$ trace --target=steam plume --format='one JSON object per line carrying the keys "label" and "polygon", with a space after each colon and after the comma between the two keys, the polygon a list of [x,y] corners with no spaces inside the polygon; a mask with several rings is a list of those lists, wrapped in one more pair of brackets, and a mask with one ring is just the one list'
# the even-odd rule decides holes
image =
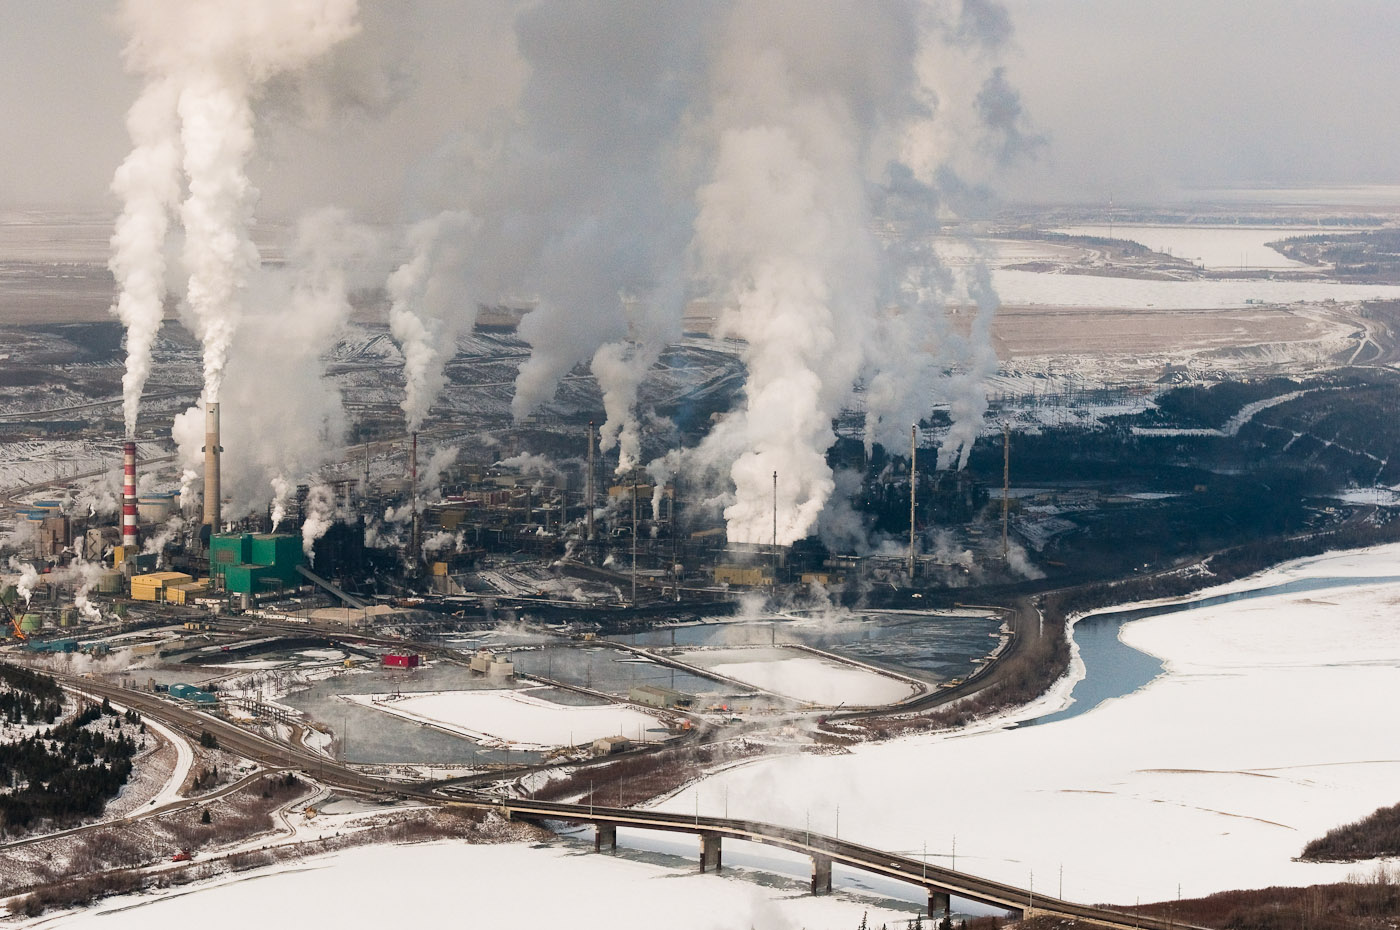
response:
{"label": "steam plume", "polygon": [[476,301],[470,297],[465,279],[466,239],[474,225],[468,213],[448,211],[414,226],[409,235],[413,256],[394,271],[387,282],[391,300],[390,330],[404,357],[405,396],[402,402],[408,432],[418,431],[431,406],[445,386],[444,366],[456,351],[457,334],[464,328],[470,329],[476,313]]}
{"label": "steam plume", "polygon": [[[133,112],[135,150],[118,179],[127,208],[118,232],[114,262],[120,273],[137,338],[129,347],[135,366],[125,395],[137,397],[148,364],[154,283],[164,279],[159,247],[165,232],[160,219],[168,209],[173,185],[169,162],[173,143],[169,103],[173,97],[188,189],[179,211],[185,234],[184,260],[188,274],[187,305],[193,329],[202,342],[206,401],[218,401],[230,345],[241,314],[240,295],[260,261],[249,234],[256,194],[244,171],[254,149],[253,98],[272,76],[299,68],[356,31],[356,0],[248,0],[234,5],[213,0],[125,0],[120,17],[131,37],[126,52],[129,67],[146,75],[148,84]],[[128,429],[134,428],[134,402],[127,409]]]}
{"label": "steam plume", "polygon": [[112,311],[126,327],[127,359],[123,382],[123,405],[126,435],[134,437],[142,392],[150,372],[152,344],[163,319],[166,288],[165,246],[171,213],[180,199],[180,153],[176,112],[176,85],[170,80],[156,80],[146,86],[128,114],[127,126],[134,147],[114,176],[112,188],[125,204],[111,239],[112,255],[109,264],[120,292]]}

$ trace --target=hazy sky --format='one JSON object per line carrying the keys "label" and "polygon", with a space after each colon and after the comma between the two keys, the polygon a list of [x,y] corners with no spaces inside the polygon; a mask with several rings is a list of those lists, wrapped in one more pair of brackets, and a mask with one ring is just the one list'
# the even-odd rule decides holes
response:
{"label": "hazy sky", "polygon": [[[1019,90],[1034,126],[1047,140],[1037,164],[1015,168],[1000,179],[1006,194],[1043,200],[1165,197],[1198,187],[1397,183],[1400,140],[1400,4],[1391,0],[1006,0],[1016,32],[1006,76]],[[263,215],[298,213],[305,207],[334,203],[396,219],[433,180],[435,154],[455,144],[465,124],[487,118],[488,101],[504,99],[520,77],[507,25],[462,11],[478,3],[364,2],[365,35],[342,50],[308,84],[264,107],[260,158],[251,171],[264,194]],[[0,207],[42,204],[116,209],[106,186],[128,147],[122,118],[139,85],[123,71],[120,36],[110,20],[114,6],[94,0],[3,0],[4,29],[0,31],[0,166]]]}

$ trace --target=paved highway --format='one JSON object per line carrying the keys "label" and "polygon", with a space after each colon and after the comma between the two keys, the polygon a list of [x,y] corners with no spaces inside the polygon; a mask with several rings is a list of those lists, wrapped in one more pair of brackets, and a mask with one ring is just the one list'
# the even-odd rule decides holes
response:
{"label": "paved highway", "polygon": [[512,817],[559,820],[726,837],[782,847],[938,891],[1016,911],[1062,916],[1109,928],[1155,930],[1176,930],[1188,925],[1058,900],[1013,886],[816,833],[759,822],[631,809],[494,797],[473,791],[449,797],[420,785],[372,778],[301,748],[274,741],[158,696],[80,677],[58,674],[54,676],[66,687],[116,701],[143,714],[196,735],[204,729],[217,737],[222,746],[270,767],[297,767],[329,786],[358,793],[385,794],[500,812]]}

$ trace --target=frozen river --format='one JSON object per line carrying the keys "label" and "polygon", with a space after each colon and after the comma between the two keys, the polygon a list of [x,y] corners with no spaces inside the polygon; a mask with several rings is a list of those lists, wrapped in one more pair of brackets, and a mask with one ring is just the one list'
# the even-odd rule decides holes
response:
{"label": "frozen river", "polygon": [[[1329,828],[1400,800],[1400,715],[1390,697],[1400,689],[1400,545],[1304,560],[1207,592],[1190,603],[1150,605],[1085,621],[1078,632],[1072,673],[1041,701],[1014,714],[959,732],[860,745],[845,755],[787,755],[720,771],[659,805],[667,809],[748,817],[816,830],[1083,901],[1122,903],[1198,896],[1226,888],[1339,881],[1371,867],[1293,862],[1302,845]],[[628,858],[590,855],[591,842],[545,848],[436,846],[359,852],[312,861],[294,882],[281,878],[288,868],[253,872],[219,890],[189,894],[122,914],[150,926],[177,926],[208,900],[222,913],[271,918],[288,900],[315,900],[317,919],[356,921],[364,902],[341,893],[369,875],[408,890],[426,914],[464,897],[480,903],[480,917],[501,926],[523,926],[527,921],[499,892],[517,886],[520,876],[638,905],[623,911],[638,914],[658,894],[674,908],[673,925],[684,930],[726,926],[851,928],[866,908],[883,923],[897,916],[848,896],[862,889],[917,905],[917,890],[837,869],[835,898],[814,900],[801,891],[806,862],[783,851],[726,841],[726,878],[694,872],[694,838],[620,831]],[[606,907],[579,906],[570,920],[581,928],[633,926]],[[451,896],[414,878],[440,866],[457,876]],[[125,926],[118,918],[86,915],[53,926]]]}
{"label": "frozen river", "polygon": [[[1400,716],[1389,697],[1400,685],[1400,582],[1393,573],[1400,546],[1301,561],[1218,591],[1205,604],[1112,623],[1119,628],[1085,626],[1092,640],[1109,630],[1139,657],[1125,666],[1105,666],[1081,643],[1070,675],[1052,694],[1022,712],[963,731],[860,746],[847,756],[776,758],[720,773],[663,805],[681,811],[716,809],[727,800],[731,813],[833,832],[839,807],[843,838],[916,855],[925,847],[941,863],[950,863],[955,843],[959,868],[1056,893],[1062,868],[1064,896],[1082,901],[1132,902],[1200,895],[1228,888],[1341,881],[1356,867],[1293,862],[1307,840],[1400,799]],[[1101,694],[1075,693],[1076,713],[1052,717],[1068,705],[1086,667]],[[1242,596],[1251,587],[1270,591]]]}

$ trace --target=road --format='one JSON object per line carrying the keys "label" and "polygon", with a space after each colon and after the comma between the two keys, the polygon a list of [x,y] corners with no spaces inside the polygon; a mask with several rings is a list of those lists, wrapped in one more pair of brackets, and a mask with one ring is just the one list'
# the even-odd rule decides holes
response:
{"label": "road", "polygon": [[451,797],[417,784],[372,778],[307,750],[277,742],[158,696],[76,676],[54,674],[63,686],[119,702],[145,715],[194,735],[206,729],[226,748],[271,768],[296,768],[327,786],[358,793],[393,796],[499,812],[511,817],[558,820],[720,836],[777,846],[811,855],[828,857],[831,861],[969,899],[1022,912],[1062,916],[1109,928],[1183,929],[1186,925],[1058,900],[1013,886],[812,832],[753,821],[543,801],[506,799],[471,790]]}

